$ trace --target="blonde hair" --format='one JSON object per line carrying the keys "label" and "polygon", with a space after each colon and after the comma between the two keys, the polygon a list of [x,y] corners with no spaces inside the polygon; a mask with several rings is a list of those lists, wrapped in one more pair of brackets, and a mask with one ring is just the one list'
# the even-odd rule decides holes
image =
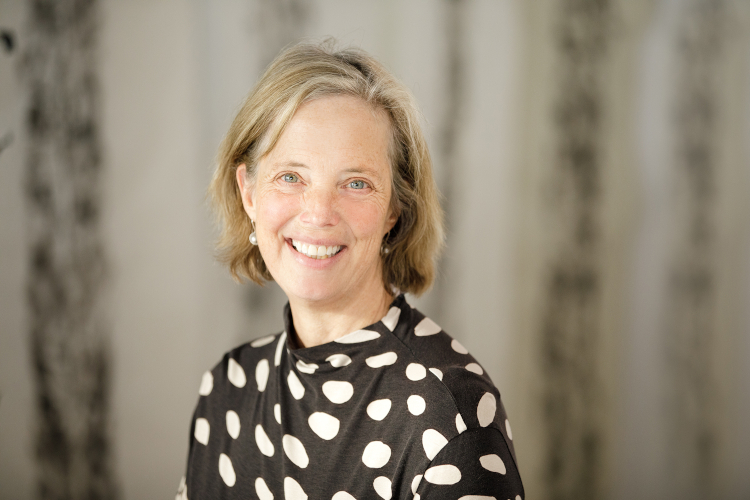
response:
{"label": "blonde hair", "polygon": [[305,103],[324,96],[339,95],[356,96],[389,115],[393,135],[389,154],[393,183],[391,207],[398,216],[398,221],[382,242],[390,251],[382,256],[383,282],[387,289],[391,287],[418,295],[430,287],[434,279],[436,260],[443,244],[443,217],[433,176],[430,155],[419,122],[419,113],[410,92],[378,62],[363,51],[355,49],[335,51],[331,40],[320,44],[301,43],[284,50],[270,65],[242,105],[221,145],[215,172],[209,188],[209,195],[221,229],[217,247],[219,260],[226,264],[235,279],[239,280],[244,276],[261,285],[272,278],[257,247],[249,243],[248,236],[253,230],[243,206],[236,178],[236,168],[245,163],[249,178],[254,178],[258,161],[273,148],[297,109]]}

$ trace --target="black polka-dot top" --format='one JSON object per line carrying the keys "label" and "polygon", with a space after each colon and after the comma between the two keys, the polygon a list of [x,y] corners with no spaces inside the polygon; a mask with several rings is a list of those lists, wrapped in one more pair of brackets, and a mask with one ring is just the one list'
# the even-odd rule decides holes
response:
{"label": "black polka-dot top", "polygon": [[402,295],[395,299],[385,317],[376,323],[326,344],[308,348],[290,349],[287,339],[294,331],[288,304],[285,309],[285,333],[258,339],[230,351],[212,371],[204,374],[199,390],[200,397],[193,418],[186,476],[179,487],[177,499],[345,500],[360,499],[523,499],[524,493],[515,458],[511,430],[496,387],[469,352],[431,320],[409,305]]}

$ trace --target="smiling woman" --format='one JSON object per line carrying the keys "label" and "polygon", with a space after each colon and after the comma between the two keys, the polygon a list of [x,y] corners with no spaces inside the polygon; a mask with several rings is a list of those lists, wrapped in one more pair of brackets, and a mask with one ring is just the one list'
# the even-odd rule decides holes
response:
{"label": "smiling woman", "polygon": [[[435,260],[442,244],[442,215],[417,111],[409,92],[369,55],[353,50],[335,52],[331,47],[301,44],[286,50],[272,63],[240,110],[225,139],[210,190],[222,229],[220,255],[236,279],[244,276],[260,284],[275,279],[290,301],[284,311],[285,331],[235,348],[203,378],[193,422],[187,473],[177,498],[344,499],[384,498],[523,498],[523,489],[515,462],[511,431],[497,389],[467,350],[406,302],[403,292],[422,293],[432,284]],[[248,373],[255,373],[255,383],[248,384]]]}

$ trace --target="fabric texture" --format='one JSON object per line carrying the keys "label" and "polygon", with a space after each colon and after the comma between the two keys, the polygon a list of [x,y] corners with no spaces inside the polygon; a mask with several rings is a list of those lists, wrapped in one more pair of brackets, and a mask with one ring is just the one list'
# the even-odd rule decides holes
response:
{"label": "fabric texture", "polygon": [[498,392],[483,369],[461,344],[398,295],[383,320],[327,344],[294,350],[288,340],[295,333],[288,304],[285,309],[285,332],[261,338],[230,351],[213,370],[204,374],[199,391],[200,397],[193,417],[186,477],[181,482],[177,499],[282,499],[289,500],[320,499],[346,500],[357,499],[523,499],[524,493],[514,454],[512,432]]}

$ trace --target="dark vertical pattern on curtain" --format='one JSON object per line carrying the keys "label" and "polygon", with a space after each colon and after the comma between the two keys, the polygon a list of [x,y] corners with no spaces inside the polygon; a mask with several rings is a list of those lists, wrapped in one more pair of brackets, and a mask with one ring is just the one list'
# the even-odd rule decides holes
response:
{"label": "dark vertical pattern on curtain", "polygon": [[675,216],[670,252],[667,291],[665,337],[669,377],[668,401],[671,425],[668,439],[669,461],[673,466],[672,489],[681,499],[711,497],[716,477],[718,434],[716,415],[718,391],[713,358],[716,341],[715,311],[717,296],[717,205],[720,194],[717,190],[719,171],[717,126],[721,113],[718,96],[721,61],[722,41],[727,26],[725,20],[726,6],[723,0],[693,0],[684,10],[676,38],[677,67],[674,101],[674,151],[675,155],[673,205]]}
{"label": "dark vertical pattern on curtain", "polygon": [[604,65],[607,52],[611,4],[606,0],[564,0],[560,2],[554,39],[557,69],[556,95],[552,117],[556,140],[551,175],[552,187],[548,214],[558,236],[548,264],[546,291],[542,301],[541,344],[543,384],[543,408],[546,438],[546,447],[544,467],[549,498],[587,500],[600,498],[600,467],[603,456],[604,432],[600,416],[601,391],[598,374],[598,349],[601,332],[602,265],[601,260],[601,214],[603,155],[603,122],[605,118],[603,87]]}
{"label": "dark vertical pattern on curtain", "polygon": [[28,37],[21,70],[29,90],[26,124],[29,142],[26,160],[25,197],[28,216],[28,270],[27,299],[37,419],[36,458],[39,470],[37,496],[42,499],[116,499],[118,495],[113,472],[109,431],[110,401],[110,360],[108,341],[110,331],[102,299],[106,270],[106,261],[101,232],[103,166],[99,122],[99,88],[96,59],[99,20],[97,0],[28,0]]}

